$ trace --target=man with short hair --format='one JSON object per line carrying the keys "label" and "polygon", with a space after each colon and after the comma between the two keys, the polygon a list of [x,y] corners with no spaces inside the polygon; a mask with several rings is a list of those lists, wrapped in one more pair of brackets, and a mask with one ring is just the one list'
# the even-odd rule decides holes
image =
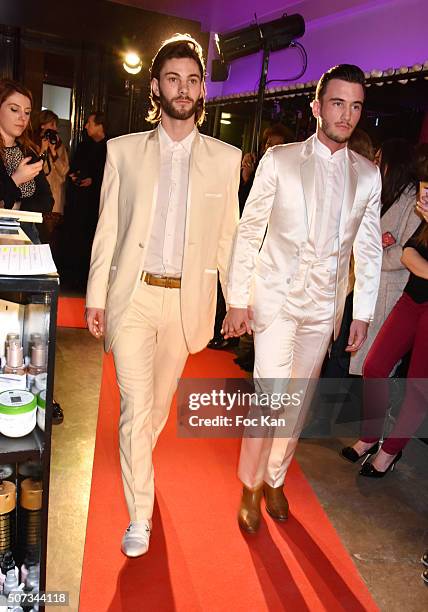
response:
{"label": "man with short hair", "polygon": [[70,190],[67,195],[67,205],[65,211],[65,246],[63,254],[64,275],[76,289],[85,290],[88,276],[92,244],[98,219],[100,201],[101,187],[107,151],[106,120],[104,113],[97,111],[89,114],[85,124],[85,130],[82,140],[78,145],[71,162],[69,176],[71,180]]}
{"label": "man with short hair", "polygon": [[312,110],[317,122],[317,133],[305,142],[278,146],[269,149],[259,164],[252,190],[239,225],[230,266],[227,299],[230,307],[222,327],[227,338],[255,331],[255,360],[254,377],[262,392],[282,391],[288,379],[299,379],[299,390],[304,389],[299,411],[286,408],[285,417],[292,426],[289,433],[264,439],[244,438],[242,445],[239,472],[244,488],[238,520],[242,529],[253,534],[259,528],[261,496],[265,496],[268,513],[276,520],[286,520],[288,513],[288,503],[283,491],[284,479],[298,442],[304,413],[310,398],[310,381],[317,378],[332,336],[336,337],[340,329],[348,283],[349,263],[352,250],[355,258],[355,281],[353,315],[347,350],[352,352],[358,350],[365,340],[376,302],[382,261],[381,231],[379,222],[381,183],[379,170],[370,161],[348,149],[347,143],[360,118],[364,100],[364,73],[354,65],[339,65],[326,72],[319,81]]}
{"label": "man with short hair", "polygon": [[167,420],[171,401],[188,355],[204,348],[212,336],[216,302],[217,268],[224,287],[231,246],[239,216],[238,193],[241,152],[236,148],[199,133],[197,127],[204,119],[205,91],[205,68],[200,45],[187,35],[178,35],[163,44],[154,59],[151,68],[151,110],[147,119],[160,125],[153,131],[127,135],[109,141],[99,220],[94,241],[87,294],[87,321],[90,332],[97,338],[105,333],[105,348],[113,352],[121,398],[120,435],[120,458],[125,495],[131,521],[122,541],[122,551],[129,557],[141,556],[148,550],[154,499],[152,451]]}

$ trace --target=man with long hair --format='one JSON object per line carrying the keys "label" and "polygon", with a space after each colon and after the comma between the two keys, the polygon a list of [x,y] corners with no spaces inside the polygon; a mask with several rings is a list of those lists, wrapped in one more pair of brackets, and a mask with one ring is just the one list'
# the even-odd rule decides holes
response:
{"label": "man with long hair", "polygon": [[105,336],[105,348],[113,352],[121,397],[120,436],[120,456],[124,489],[131,522],[122,540],[122,551],[129,557],[141,556],[148,550],[154,499],[152,450],[167,419],[172,398],[188,355],[204,348],[212,336],[216,302],[217,268],[224,286],[231,245],[239,214],[238,193],[241,154],[238,149],[199,133],[197,127],[204,120],[205,70],[201,46],[188,35],[176,35],[161,46],[151,65],[151,108],[148,119],[159,126],[153,131],[124,136],[109,141],[102,193],[100,215],[93,247],[87,295],[87,321],[90,332],[96,337]]}
{"label": "man with long hair", "polygon": [[[286,520],[288,513],[288,503],[283,491],[284,479],[295,450],[313,385],[310,381],[317,378],[332,335],[336,337],[340,329],[348,284],[349,264],[352,250],[355,258],[355,281],[353,315],[347,350],[353,352],[363,344],[375,307],[381,269],[382,251],[379,219],[381,184],[380,172],[370,161],[348,149],[347,143],[360,118],[364,100],[364,73],[356,66],[344,64],[334,67],[323,75],[318,84],[312,110],[317,122],[317,133],[305,142],[270,148],[261,161],[238,230],[229,272],[228,293],[229,310],[223,326],[226,337],[255,331],[255,357],[254,380],[263,393],[282,392],[295,388],[297,405],[285,406],[285,428],[266,431],[267,438],[243,438],[239,474],[244,486],[239,516],[239,527],[248,532],[254,532],[259,528],[261,496],[265,495],[267,511],[276,520]],[[253,282],[253,297],[250,301],[250,287]]]}

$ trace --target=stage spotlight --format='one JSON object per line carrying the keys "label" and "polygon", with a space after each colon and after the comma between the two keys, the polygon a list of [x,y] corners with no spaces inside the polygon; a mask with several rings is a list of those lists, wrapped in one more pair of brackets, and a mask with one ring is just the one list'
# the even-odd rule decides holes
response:
{"label": "stage spotlight", "polygon": [[134,52],[128,52],[125,56],[123,64],[123,69],[130,74],[136,75],[141,71],[142,67],[142,61],[138,54]]}
{"label": "stage spotlight", "polygon": [[[298,38],[302,37],[305,32],[305,21],[300,14],[284,15],[280,18],[266,23],[254,24],[242,29],[225,34],[215,34],[214,38],[221,60],[213,60],[211,80],[223,81],[228,77],[229,69],[228,62],[256,53],[263,50],[263,58],[258,90],[257,105],[254,119],[251,152],[256,153],[259,147],[259,137],[262,118],[264,97],[267,80],[270,53],[288,47]],[[298,78],[303,75],[306,68],[306,54],[304,51],[304,62],[302,71]],[[298,42],[294,45],[302,48]]]}
{"label": "stage spotlight", "polygon": [[287,16],[285,15],[278,19],[264,23],[251,25],[245,28],[225,34],[215,34],[215,41],[223,62],[229,62],[242,57],[255,53],[268,46],[272,52],[288,47],[292,41],[303,36],[305,29],[305,23],[303,17],[297,14]]}

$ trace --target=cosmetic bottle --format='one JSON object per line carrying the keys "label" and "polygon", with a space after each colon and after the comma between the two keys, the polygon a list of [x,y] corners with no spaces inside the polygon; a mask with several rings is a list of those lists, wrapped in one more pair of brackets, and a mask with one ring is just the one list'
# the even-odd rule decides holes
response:
{"label": "cosmetic bottle", "polygon": [[39,342],[32,344],[30,351],[30,363],[27,370],[27,389],[31,390],[34,384],[37,375],[41,374],[46,373],[47,357],[47,345]]}
{"label": "cosmetic bottle", "polygon": [[19,340],[12,339],[6,349],[6,364],[4,370],[4,374],[15,374],[21,376],[25,375],[26,371],[24,363],[23,352],[23,348]]}

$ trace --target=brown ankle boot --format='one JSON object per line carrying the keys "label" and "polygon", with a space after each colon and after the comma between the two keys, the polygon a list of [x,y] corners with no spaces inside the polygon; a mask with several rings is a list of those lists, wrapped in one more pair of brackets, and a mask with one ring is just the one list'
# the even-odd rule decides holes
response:
{"label": "brown ankle boot", "polygon": [[263,493],[263,484],[261,486],[255,489],[250,489],[245,486],[243,488],[243,492],[238,517],[238,522],[241,529],[248,533],[256,533],[260,525],[261,515],[261,500]]}
{"label": "brown ankle boot", "polygon": [[289,505],[286,497],[285,497],[282,485],[278,487],[272,487],[266,483],[264,483],[263,488],[267,511],[272,518],[278,521],[285,521],[288,517]]}

